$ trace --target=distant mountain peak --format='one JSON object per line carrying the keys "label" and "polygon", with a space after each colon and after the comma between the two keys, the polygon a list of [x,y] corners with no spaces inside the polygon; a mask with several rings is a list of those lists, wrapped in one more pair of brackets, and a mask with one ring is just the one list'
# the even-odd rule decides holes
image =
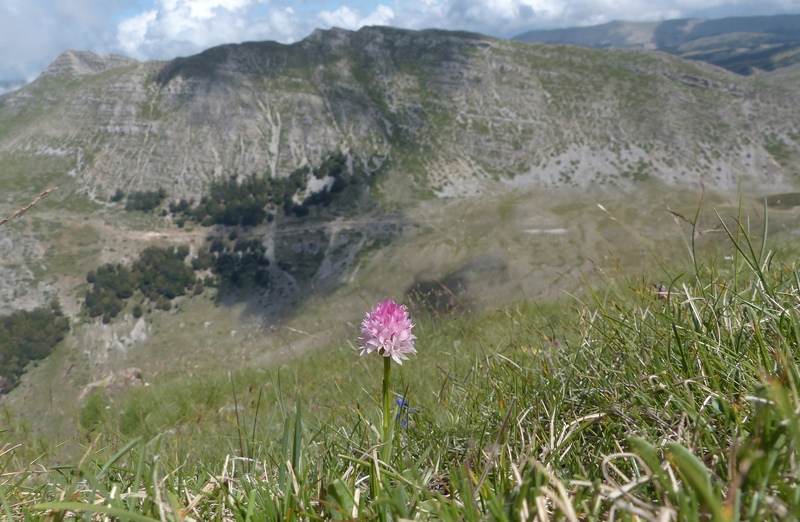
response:
{"label": "distant mountain peak", "polygon": [[96,74],[118,67],[137,64],[137,61],[120,55],[98,55],[89,51],[84,51],[68,50],[60,54],[43,72],[41,76],[80,76]]}

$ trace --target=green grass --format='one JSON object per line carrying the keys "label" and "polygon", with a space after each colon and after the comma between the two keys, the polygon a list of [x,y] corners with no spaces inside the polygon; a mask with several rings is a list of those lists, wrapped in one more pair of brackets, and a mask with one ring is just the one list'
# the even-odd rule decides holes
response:
{"label": "green grass", "polygon": [[26,427],[7,416],[0,458],[0,517],[17,520],[100,519],[104,516],[124,520],[254,520],[345,519],[544,520],[784,520],[800,511],[797,462],[800,440],[798,266],[781,264],[746,227],[728,219],[722,228],[729,241],[728,257],[696,260],[696,268],[665,280],[668,296],[660,298],[645,278],[610,265],[587,276],[585,297],[544,305],[529,301],[473,315],[415,315],[418,355],[395,370],[393,392],[410,402],[400,413],[408,426],[395,425],[393,450],[387,451],[379,437],[381,369],[380,356],[359,357],[352,342],[267,367],[244,369],[229,375],[168,375],[160,384],[108,399],[92,395],[80,411],[85,435],[69,443],[83,445],[84,457],[65,465],[48,462],[52,441],[28,442]]}
{"label": "green grass", "polygon": [[[33,192],[41,192],[51,186],[60,186],[72,187],[76,182],[66,174],[75,164],[68,156],[55,155],[34,157],[16,153],[6,153],[0,160],[0,186],[5,196],[4,205],[21,200]],[[62,199],[70,191],[68,187],[57,193],[49,194],[49,199]],[[20,197],[9,197],[12,195],[23,195]]]}

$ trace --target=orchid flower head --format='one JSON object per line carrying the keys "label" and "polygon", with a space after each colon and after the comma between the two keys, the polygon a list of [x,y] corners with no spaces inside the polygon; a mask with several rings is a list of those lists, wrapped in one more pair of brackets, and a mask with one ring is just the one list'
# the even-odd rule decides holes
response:
{"label": "orchid flower head", "polygon": [[415,336],[412,332],[414,325],[405,306],[399,305],[390,299],[378,304],[372,311],[367,313],[361,325],[361,336],[358,340],[362,356],[374,351],[386,357],[390,357],[397,363],[402,365],[402,360],[408,360],[407,354],[416,353],[414,346]]}

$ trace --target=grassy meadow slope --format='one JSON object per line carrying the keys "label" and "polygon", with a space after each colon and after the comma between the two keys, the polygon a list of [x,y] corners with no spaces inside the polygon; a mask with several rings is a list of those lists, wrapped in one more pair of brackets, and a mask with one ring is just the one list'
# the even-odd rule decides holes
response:
{"label": "grassy meadow slope", "polygon": [[[698,193],[684,190],[665,197],[649,198],[660,189],[654,184],[641,192],[599,192],[590,198],[574,189],[543,189],[481,197],[423,201],[391,219],[399,227],[389,242],[374,245],[362,251],[342,282],[330,288],[308,288],[308,295],[298,295],[296,300],[280,298],[274,290],[270,297],[245,296],[220,300],[211,291],[178,299],[170,313],[153,308],[140,319],[133,318],[130,305],[114,323],[105,325],[81,312],[81,293],[87,289],[84,266],[110,260],[129,259],[144,246],[154,244],[189,244],[196,250],[207,245],[205,228],[178,229],[164,225],[160,218],[134,215],[142,220],[115,224],[113,209],[98,211],[88,220],[62,209],[56,200],[41,204],[22,221],[13,224],[14,230],[40,225],[40,239],[50,246],[41,256],[27,261],[46,283],[60,290],[62,306],[73,319],[73,333],[51,357],[28,370],[19,388],[3,399],[6,406],[33,424],[34,432],[69,435],[82,401],[94,389],[106,390],[114,398],[132,387],[170,382],[177,376],[208,377],[211,373],[255,367],[270,368],[295,356],[307,357],[333,340],[353,339],[355,327],[366,308],[387,295],[406,302],[411,294],[445,286],[461,309],[481,311],[512,300],[532,300],[545,303],[582,290],[582,278],[597,266],[609,266],[615,258],[631,270],[654,269],[652,284],[668,277],[659,273],[657,262],[683,267],[686,257],[681,226],[663,205],[690,216]],[[303,237],[325,225],[306,224],[308,228],[290,225],[272,232],[285,238]],[[711,197],[722,209],[736,207],[736,197]],[[337,222],[339,235],[355,230],[358,224]],[[704,226],[712,230],[711,216],[704,216]],[[143,378],[131,379],[133,367]],[[634,225],[632,230],[613,220]],[[631,206],[630,198],[644,199]],[[702,241],[714,241],[711,232]]]}
{"label": "grassy meadow slope", "polygon": [[[684,262],[674,259],[654,273],[664,278],[668,296],[660,299],[647,278],[613,260],[584,275],[587,285],[578,296],[545,303],[532,299],[472,314],[415,311],[418,355],[393,369],[393,398],[399,398],[391,439],[380,432],[380,356],[358,357],[352,340],[329,343],[329,336],[313,339],[323,349],[273,365],[248,365],[230,374],[175,372],[165,381],[116,396],[93,391],[82,404],[79,419],[85,437],[66,443],[78,445],[84,456],[65,459],[50,471],[28,466],[30,459],[59,450],[46,438],[32,439],[29,426],[7,413],[0,499],[6,519],[43,520],[72,513],[137,520],[289,520],[350,518],[476,520],[560,519],[571,520],[645,519],[650,520],[787,520],[800,506],[795,491],[799,476],[794,463],[798,452],[797,401],[798,269],[783,262],[797,257],[798,244],[792,229],[765,237],[756,212],[743,207],[741,213],[721,210],[721,241],[705,242],[699,227],[680,234],[692,245]],[[637,230],[617,217],[613,225]],[[787,214],[777,211],[776,228]],[[769,245],[784,245],[776,254]]]}

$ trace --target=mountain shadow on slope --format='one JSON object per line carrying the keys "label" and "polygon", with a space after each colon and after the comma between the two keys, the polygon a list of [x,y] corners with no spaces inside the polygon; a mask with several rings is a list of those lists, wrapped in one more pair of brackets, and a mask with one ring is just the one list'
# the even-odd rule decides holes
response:
{"label": "mountain shadow on slope", "polygon": [[495,254],[478,256],[470,259],[453,271],[446,274],[440,278],[420,277],[404,291],[405,299],[414,314],[425,314],[434,318],[449,314],[470,313],[481,307],[481,294],[485,288],[508,278],[508,266],[506,260]]}

